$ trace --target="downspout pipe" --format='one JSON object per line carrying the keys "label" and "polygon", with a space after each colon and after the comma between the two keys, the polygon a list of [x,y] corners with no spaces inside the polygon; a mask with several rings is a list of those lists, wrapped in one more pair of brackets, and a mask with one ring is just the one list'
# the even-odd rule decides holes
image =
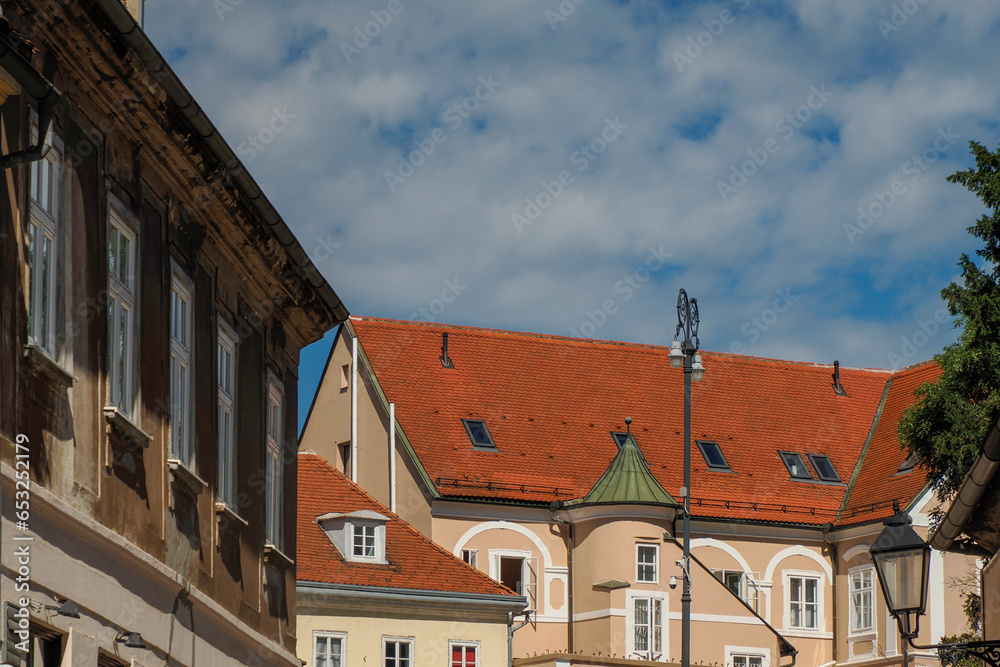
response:
{"label": "downspout pipe", "polygon": [[0,170],[5,170],[18,165],[36,161],[45,157],[51,146],[51,128],[54,112],[54,107],[61,95],[58,90],[39,73],[17,52],[4,40],[0,40],[0,66],[12,75],[22,85],[22,90],[38,101],[38,142],[20,151],[0,156]]}
{"label": "downspout pipe", "polygon": [[526,615],[525,620],[516,627],[513,626],[513,613],[508,611],[508,659],[507,666],[512,667],[513,657],[513,633],[525,626],[530,622],[530,609]]}
{"label": "downspout pipe", "polygon": [[840,630],[838,620],[838,610],[839,606],[837,597],[838,591],[839,559],[839,553],[837,544],[830,539],[830,533],[833,528],[833,524],[829,522],[822,526],[823,538],[830,551],[833,575],[832,580],[833,611],[832,616],[834,648],[833,655],[834,660],[839,660],[840,648]]}

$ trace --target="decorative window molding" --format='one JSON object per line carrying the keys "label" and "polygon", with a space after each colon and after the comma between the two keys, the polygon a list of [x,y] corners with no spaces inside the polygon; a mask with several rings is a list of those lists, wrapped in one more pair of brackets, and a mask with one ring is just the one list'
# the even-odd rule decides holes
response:
{"label": "decorative window molding", "polygon": [[193,329],[193,283],[176,263],[173,261],[170,297],[170,355],[169,359],[170,373],[170,406],[171,416],[170,429],[171,457],[190,470],[194,470],[193,405],[193,364],[194,358]]}
{"label": "decorative window molding", "polygon": [[478,550],[463,549],[461,553],[462,553],[462,560],[466,563],[475,568],[477,567],[478,561]]}
{"label": "decorative window molding", "polygon": [[489,576],[517,593],[527,598],[528,609],[537,610],[538,606],[537,589],[538,575],[538,558],[532,555],[530,551],[501,549],[490,549]]}
{"label": "decorative window molding", "polygon": [[727,667],[770,667],[770,649],[765,648],[734,646],[725,646],[726,663]]}
{"label": "decorative window molding", "polygon": [[342,667],[347,664],[346,649],[347,632],[313,631],[313,657],[312,664],[316,667]]}
{"label": "decorative window molding", "polygon": [[236,414],[235,410],[236,364],[237,347],[235,334],[229,326],[220,321],[218,328],[216,376],[217,376],[217,432],[218,466],[217,494],[220,501],[232,508],[236,507],[237,487],[237,459],[235,429]]}
{"label": "decorative window molding", "polygon": [[658,583],[658,560],[659,556],[658,545],[646,543],[635,543],[635,581],[638,583],[647,583],[654,584]]}
{"label": "decorative window molding", "polygon": [[109,348],[107,371],[107,405],[112,406],[128,417],[133,416],[136,391],[136,315],[138,311],[137,288],[137,222],[120,201],[109,194],[108,225],[108,270],[107,283]]}
{"label": "decorative window molding", "polygon": [[206,482],[180,460],[168,457],[167,462],[168,468],[175,480],[181,484],[183,489],[195,496],[199,495],[207,486]]}
{"label": "decorative window molding", "polygon": [[283,440],[284,418],[283,387],[274,375],[269,372],[266,400],[266,468],[265,474],[266,488],[266,518],[265,537],[266,541],[280,548],[283,543],[283,524],[282,519],[283,497]]}
{"label": "decorative window molding", "polygon": [[78,380],[71,373],[55,360],[41,347],[33,343],[29,343],[24,348],[24,358],[27,363],[54,382],[68,388],[72,386]]}
{"label": "decorative window molding", "polygon": [[853,567],[848,570],[850,603],[849,628],[849,635],[867,635],[875,632],[875,572],[872,565],[867,564],[861,566]]}
{"label": "decorative window molding", "polygon": [[821,633],[825,629],[823,616],[824,606],[824,590],[822,573],[791,570],[784,570],[782,574],[784,594],[784,628],[788,630],[807,631]]}

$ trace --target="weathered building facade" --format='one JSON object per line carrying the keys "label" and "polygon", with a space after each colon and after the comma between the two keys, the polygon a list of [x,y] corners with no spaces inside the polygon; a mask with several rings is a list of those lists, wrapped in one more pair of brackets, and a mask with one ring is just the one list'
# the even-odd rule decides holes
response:
{"label": "weathered building facade", "polygon": [[295,653],[295,526],[298,351],[347,317],[346,310],[223,139],[135,22],[140,4],[109,0],[3,0],[0,5],[0,258],[0,467],[2,471],[2,598],[7,627],[3,660],[18,665],[300,665]]}
{"label": "weathered building facade", "polygon": [[[683,459],[683,373],[669,366],[668,348],[434,324],[353,317],[339,331],[301,441],[444,548],[527,597],[532,623],[514,636],[515,665],[630,665],[681,660],[680,511]],[[797,665],[901,665],[903,646],[880,596],[869,549],[896,499],[910,514],[918,531],[925,536],[934,500],[923,473],[900,450],[895,427],[918,386],[937,377],[938,369],[929,363],[896,372],[845,368],[703,352],[706,377],[692,386],[692,555],[703,565],[692,564],[692,661],[739,667],[788,665],[777,636],[749,611],[748,606],[797,649]],[[931,565],[930,616],[922,625],[921,644],[961,631],[965,621],[959,595],[946,582],[974,565],[963,555],[936,553]],[[935,654],[923,652],[914,664],[937,665]]]}

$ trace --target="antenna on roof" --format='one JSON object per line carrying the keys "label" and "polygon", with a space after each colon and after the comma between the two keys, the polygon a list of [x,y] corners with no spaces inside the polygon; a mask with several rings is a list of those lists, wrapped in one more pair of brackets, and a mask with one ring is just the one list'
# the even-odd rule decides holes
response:
{"label": "antenna on roof", "polygon": [[453,369],[454,367],[452,360],[448,357],[448,338],[449,334],[446,332],[442,332],[442,355],[440,358],[443,368]]}
{"label": "antenna on roof", "polygon": [[840,381],[840,367],[839,361],[835,360],[834,362],[833,385],[835,392],[838,396],[846,396],[847,394]]}

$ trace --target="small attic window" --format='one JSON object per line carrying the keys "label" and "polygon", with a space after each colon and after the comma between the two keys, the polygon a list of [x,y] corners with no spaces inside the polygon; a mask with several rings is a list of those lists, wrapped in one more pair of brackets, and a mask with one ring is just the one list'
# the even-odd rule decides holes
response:
{"label": "small attic window", "polygon": [[800,454],[792,452],[785,452],[779,451],[778,453],[793,479],[812,479],[811,475],[808,471]]}
{"label": "small attic window", "polygon": [[611,434],[618,449],[620,450],[624,445],[627,439],[629,434],[624,432],[612,432]]}
{"label": "small attic window", "polygon": [[340,513],[329,513],[319,516],[316,520],[345,560],[353,562],[386,563],[386,523],[389,518],[370,510],[358,510],[346,514]]}
{"label": "small attic window", "polygon": [[919,455],[915,452],[910,452],[905,461],[900,465],[897,472],[902,473],[907,472],[913,469],[916,465],[918,461]]}
{"label": "small attic window", "polygon": [[472,442],[475,447],[495,449],[496,446],[492,438],[484,421],[478,420],[463,419],[462,421]]}
{"label": "small attic window", "polygon": [[706,463],[711,470],[722,471],[732,471],[724,456],[718,443],[709,441],[697,441],[697,444]]}
{"label": "small attic window", "polygon": [[840,482],[841,480],[830,460],[828,456],[824,455],[818,455],[808,454],[809,458],[813,465],[813,467],[821,481]]}

